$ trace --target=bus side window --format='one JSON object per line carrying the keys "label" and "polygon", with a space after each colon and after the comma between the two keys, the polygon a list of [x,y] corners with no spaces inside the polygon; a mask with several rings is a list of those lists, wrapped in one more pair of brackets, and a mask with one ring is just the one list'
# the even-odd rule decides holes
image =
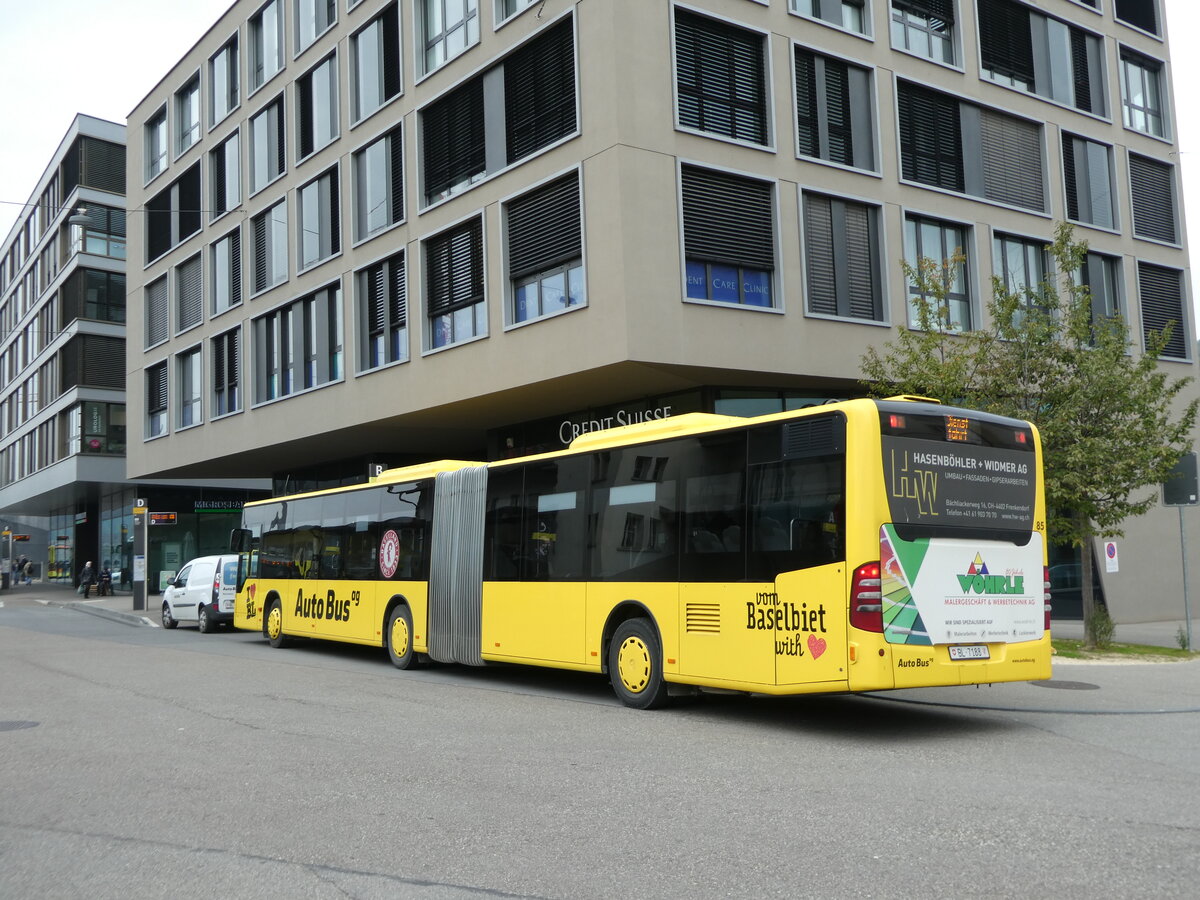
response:
{"label": "bus side window", "polygon": [[836,455],[751,466],[749,571],[752,580],[771,581],[781,572],[798,570],[840,561],[844,556],[844,457]]}

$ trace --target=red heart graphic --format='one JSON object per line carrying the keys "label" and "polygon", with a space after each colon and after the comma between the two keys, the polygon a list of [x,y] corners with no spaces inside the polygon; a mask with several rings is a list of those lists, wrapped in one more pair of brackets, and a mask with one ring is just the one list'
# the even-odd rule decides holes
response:
{"label": "red heart graphic", "polygon": [[813,659],[819,658],[825,651],[827,647],[827,641],[822,638],[818,638],[816,635],[810,634],[807,640],[808,647]]}
{"label": "red heart graphic", "polygon": [[256,584],[251,584],[248,588],[248,594],[250,599],[253,600],[256,592]]}

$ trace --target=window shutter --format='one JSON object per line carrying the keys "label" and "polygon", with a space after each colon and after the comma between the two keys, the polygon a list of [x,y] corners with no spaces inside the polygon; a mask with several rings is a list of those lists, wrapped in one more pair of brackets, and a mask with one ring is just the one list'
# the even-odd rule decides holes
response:
{"label": "window shutter", "polygon": [[773,188],[771,183],[684,165],[682,169],[682,198],[685,254],[688,258],[770,271],[774,271]]}
{"label": "window shutter", "polygon": [[1171,334],[1168,343],[1161,351],[1161,355],[1178,358],[1188,358],[1187,326],[1183,311],[1182,272],[1143,262],[1138,264],[1139,291],[1141,302],[1144,339],[1148,342],[1152,334],[1158,334],[1170,324]]}
{"label": "window shutter", "polygon": [[212,155],[213,186],[212,190],[214,215],[228,211],[226,182],[227,174],[226,148],[223,144]]}
{"label": "window shutter", "polygon": [[935,21],[950,25],[954,24],[954,0],[892,0],[892,7],[909,11]]}
{"label": "window shutter", "polygon": [[383,332],[386,324],[386,284],[384,276],[385,264],[381,262],[367,270],[368,305],[367,316],[368,333],[373,336]]}
{"label": "window shutter", "polygon": [[763,144],[767,142],[764,60],[764,40],[761,35],[678,9],[675,18],[680,125]]}
{"label": "window shutter", "polygon": [[310,73],[297,81],[297,107],[299,142],[299,158],[304,158],[313,152],[314,139],[313,102],[313,77]]}
{"label": "window shutter", "polygon": [[803,199],[805,232],[804,239],[808,293],[808,304],[810,312],[837,316],[838,310],[834,256],[832,214],[832,204],[830,198],[805,194]]}
{"label": "window shutter", "polygon": [[201,164],[197,161],[176,183],[178,190],[176,210],[178,216],[179,230],[177,243],[198,232],[201,227],[203,203],[201,189]]}
{"label": "window shutter", "polygon": [[1041,146],[1041,130],[1038,125],[985,109],[980,109],[982,166],[984,178],[984,195],[987,199],[1029,209],[1044,211],[1045,206]]}
{"label": "window shutter", "polygon": [[71,350],[78,355],[79,365],[77,384],[100,388],[125,389],[124,356],[124,341],[119,338],[96,335],[80,335],[73,341]]}
{"label": "window shutter", "polygon": [[227,385],[232,388],[237,386],[240,382],[240,328],[229,333],[227,337],[227,370],[228,378]]}
{"label": "window shutter", "polygon": [[829,147],[826,159],[846,165],[853,165],[854,160],[849,89],[849,76],[846,64],[824,57],[825,97]]}
{"label": "window shutter", "polygon": [[582,251],[578,175],[576,171],[510,203],[507,212],[509,264],[509,277],[515,279],[551,268],[581,257]]}
{"label": "window shutter", "polygon": [[1090,71],[1087,35],[1079,29],[1070,28],[1070,37],[1073,87],[1074,85],[1074,104],[1077,108],[1091,112],[1099,113],[1102,111],[1093,109],[1090,79]]}
{"label": "window shutter", "polygon": [[902,175],[906,179],[959,192],[964,191],[961,126],[958,101],[946,95],[902,82],[898,85],[898,108],[902,154]]}
{"label": "window shutter", "polygon": [[798,136],[799,154],[806,156],[820,158],[819,124],[816,85],[816,55],[796,47],[795,59]]}
{"label": "window shutter", "polygon": [[486,167],[482,77],[476,77],[472,81],[432,104],[422,114],[422,129],[426,196],[432,200],[457,184],[483,173]]}
{"label": "window shutter", "polygon": [[426,248],[428,315],[432,318],[465,308],[483,300],[482,255],[482,219],[475,219],[466,225],[442,234],[428,241]]}
{"label": "window shutter", "polygon": [[268,212],[256,218],[253,222],[253,229],[255,260],[254,273],[254,291],[257,292],[265,289],[269,284],[268,261]]}
{"label": "window shutter", "polygon": [[283,102],[282,97],[275,102],[273,113],[276,132],[276,167],[273,174],[278,175],[286,170],[286,132]]}
{"label": "window shutter", "polygon": [[1158,26],[1155,5],[1155,0],[1115,0],[1115,15],[1118,19],[1152,34],[1158,35]]}
{"label": "window shutter", "polygon": [[1077,139],[1071,136],[1064,135],[1062,144],[1063,166],[1066,197],[1067,213],[1068,219],[1080,221],[1080,212],[1078,198],[1078,188],[1075,155]]}
{"label": "window shutter", "polygon": [[329,216],[330,238],[330,254],[336,254],[341,250],[340,239],[340,197],[339,172],[336,168],[324,177],[328,179],[329,189]]}
{"label": "window shutter", "polygon": [[1011,0],[978,0],[980,43],[983,67],[997,74],[1010,77],[1026,83],[1032,91],[1035,87],[1035,74],[1029,9]]}
{"label": "window shutter", "polygon": [[242,281],[242,271],[240,230],[233,232],[230,236],[230,254],[229,275],[230,279],[229,290],[230,306],[239,304],[242,299],[241,293]]}
{"label": "window shutter", "polygon": [[213,381],[214,388],[219,391],[225,387],[226,361],[226,350],[229,335],[224,335],[214,339],[212,343]]}
{"label": "window shutter", "polygon": [[510,164],[575,131],[576,127],[575,77],[572,20],[568,18],[549,31],[515,51],[504,61],[505,107],[507,134],[507,160]]}
{"label": "window shutter", "polygon": [[120,145],[88,137],[80,137],[82,170],[80,174],[80,183],[85,186],[123,195],[125,191],[125,148]]}
{"label": "window shutter", "polygon": [[403,252],[392,257],[387,261],[391,280],[389,320],[393,329],[404,328],[407,324],[407,295],[405,262]]}
{"label": "window shutter", "polygon": [[875,300],[878,294],[874,257],[872,253],[871,212],[865,205],[843,201],[846,231],[845,236],[846,264],[848,288],[848,312],[851,317],[877,321],[881,317]]}
{"label": "window shutter", "polygon": [[397,95],[400,91],[399,34],[398,3],[394,3],[383,12],[380,18],[381,61],[383,69],[383,94],[385,100]]}
{"label": "window shutter", "polygon": [[178,298],[178,329],[182,330],[197,324],[202,320],[203,313],[201,256],[196,256],[179,266],[176,271]]}
{"label": "window shutter", "polygon": [[1172,166],[1130,153],[1128,157],[1130,175],[1134,232],[1136,236],[1172,243],[1177,243],[1175,216],[1175,207]]}
{"label": "window shutter", "polygon": [[169,336],[169,309],[167,279],[163,277],[145,288],[146,322],[147,326],[146,337],[146,346],[152,346],[166,340]]}
{"label": "window shutter", "polygon": [[166,364],[162,363],[155,366],[147,371],[147,413],[152,414],[164,412],[167,408],[167,379]]}
{"label": "window shutter", "polygon": [[387,138],[388,142],[390,161],[389,175],[390,184],[391,223],[404,220],[404,172],[402,130],[398,128],[392,131]]}

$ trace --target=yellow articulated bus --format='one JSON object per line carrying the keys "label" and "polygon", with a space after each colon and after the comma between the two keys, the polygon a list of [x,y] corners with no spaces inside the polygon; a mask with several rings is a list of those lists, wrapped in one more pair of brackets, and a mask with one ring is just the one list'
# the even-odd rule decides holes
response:
{"label": "yellow articulated bus", "polygon": [[394,665],[405,669],[424,659],[472,665],[503,662],[606,673],[621,701],[636,708],[660,707],[679,685],[769,694],[860,691],[1042,679],[1051,676],[1044,501],[1038,432],[1026,422],[941,405],[918,398],[862,399],[751,419],[691,414],[579,435],[566,450],[492,463],[445,461],[388,471],[367,484],[248,503],[233,545],[244,561],[234,624],[263,634],[274,647],[299,636],[385,647]]}

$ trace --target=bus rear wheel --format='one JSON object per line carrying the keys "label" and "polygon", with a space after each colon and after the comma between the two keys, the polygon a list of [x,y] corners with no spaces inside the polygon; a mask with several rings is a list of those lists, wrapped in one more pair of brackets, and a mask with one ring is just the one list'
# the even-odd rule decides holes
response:
{"label": "bus rear wheel", "polygon": [[264,625],[264,633],[271,647],[276,648],[284,646],[285,642],[282,626],[282,609],[278,600],[273,600],[269,604],[265,614]]}
{"label": "bus rear wheel", "polygon": [[608,665],[611,682],[617,696],[625,705],[639,709],[654,709],[663,706],[667,700],[667,687],[662,675],[662,653],[659,640],[651,623],[646,618],[633,618],[618,625],[609,646]]}
{"label": "bus rear wheel", "polygon": [[393,609],[390,615],[386,632],[388,653],[392,663],[399,669],[405,669],[414,668],[416,661],[416,655],[413,649],[413,627],[411,613],[407,606],[399,605]]}

